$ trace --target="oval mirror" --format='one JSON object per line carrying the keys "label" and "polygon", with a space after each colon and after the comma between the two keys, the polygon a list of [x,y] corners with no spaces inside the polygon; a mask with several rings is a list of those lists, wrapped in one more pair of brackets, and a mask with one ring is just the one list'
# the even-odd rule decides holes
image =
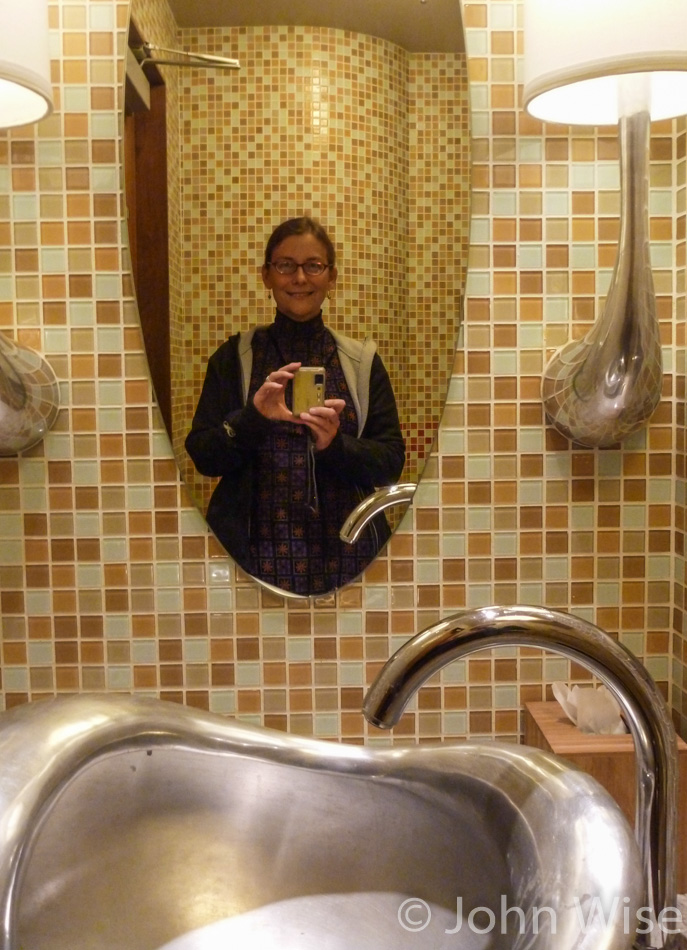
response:
{"label": "oval mirror", "polygon": [[[200,475],[184,447],[199,400],[211,355],[231,336],[275,320],[275,301],[269,298],[261,273],[267,239],[279,222],[307,214],[324,225],[336,249],[338,277],[322,310],[327,329],[349,340],[373,339],[393,389],[405,450],[404,470],[389,481],[416,482],[421,474],[443,410],[459,328],[468,252],[470,154],[467,68],[459,0],[346,0],[293,0],[288,4],[233,0],[132,0],[126,89],[125,172],[132,269],[153,385],[181,472],[196,503],[205,513],[218,479]],[[354,567],[294,593],[322,594],[357,576],[381,546],[359,555]],[[255,578],[270,585],[274,577],[247,566],[225,541],[230,554]],[[192,55],[236,59],[239,68],[222,68]],[[275,583],[288,594],[295,591],[289,579]],[[386,483],[378,474],[374,488]]]}

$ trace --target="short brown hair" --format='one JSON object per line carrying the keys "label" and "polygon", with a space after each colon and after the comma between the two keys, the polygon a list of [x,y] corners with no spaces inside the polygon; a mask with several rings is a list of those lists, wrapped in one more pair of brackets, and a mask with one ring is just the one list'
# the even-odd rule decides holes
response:
{"label": "short brown hair", "polygon": [[265,250],[264,266],[269,266],[272,253],[279,244],[287,238],[294,235],[311,234],[325,247],[327,254],[327,264],[334,267],[336,263],[336,250],[325,228],[313,218],[306,216],[302,216],[285,220],[274,229],[268,240]]}

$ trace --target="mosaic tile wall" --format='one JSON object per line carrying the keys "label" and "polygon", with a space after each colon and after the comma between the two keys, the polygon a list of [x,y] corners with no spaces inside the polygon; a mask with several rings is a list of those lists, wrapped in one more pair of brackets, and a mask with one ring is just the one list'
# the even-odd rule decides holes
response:
{"label": "mosaic tile wall", "polygon": [[674,562],[672,547],[675,418],[674,391],[675,296],[678,276],[675,264],[675,136],[671,122],[652,127],[650,221],[654,271],[665,363],[664,397],[647,430],[614,450],[589,450],[571,445],[543,422],[539,393],[541,371],[549,354],[572,334],[583,335],[599,310],[614,265],[618,226],[617,144],[614,130],[543,126],[521,111],[518,86],[519,4],[497,2],[466,5],[473,118],[473,209],[464,374],[459,392],[466,397],[465,433],[467,500],[480,506],[468,509],[467,570],[469,600],[537,602],[573,611],[610,631],[643,660],[667,695],[670,691],[671,591]]}
{"label": "mosaic tile wall", "polygon": [[391,376],[408,449],[404,479],[414,480],[433,442],[445,396],[459,322],[468,244],[469,143],[465,57],[452,54],[411,54],[380,38],[329,28],[283,26],[182,30],[177,38],[181,48],[240,60],[240,71],[186,70],[180,73],[183,296],[172,333],[173,444],[192,494],[205,508],[216,483],[197,474],[183,447],[203,382],[208,356],[232,333],[273,319],[274,309],[258,273],[271,228],[286,218],[307,213],[325,223],[339,252],[339,282],[325,308],[327,324],[354,338],[373,336]]}
{"label": "mosaic tile wall", "polygon": [[676,383],[675,387],[676,407],[676,443],[675,564],[672,665],[672,704],[676,726],[684,737],[687,733],[687,567],[685,542],[687,489],[687,451],[685,403],[687,392],[686,309],[687,257],[687,124],[683,118],[677,125],[676,144],[676,226],[675,230],[677,279],[676,286]]}
{"label": "mosaic tile wall", "polygon": [[549,350],[588,325],[608,282],[617,234],[617,170],[615,137],[606,131],[542,128],[519,110],[517,80],[519,3],[503,0],[465,4],[472,109],[474,194],[466,320],[438,442],[419,488],[419,501],[383,555],[358,583],[314,605],[284,603],[260,592],[218,551],[178,479],[177,468],[154,406],[126,268],[121,191],[119,106],[128,3],[109,0],[50,4],[57,113],[42,124],[0,137],[0,329],[46,352],[62,381],[64,402],[56,428],[22,459],[0,459],[0,591],[2,702],[8,706],[60,692],[98,689],[155,695],[297,732],[355,741],[402,742],[467,735],[518,739],[521,701],[544,696],[547,681],[567,676],[566,662],[529,651],[501,651],[454,665],[426,686],[391,738],[365,725],[359,711],[365,689],[392,649],[424,626],[466,605],[523,601],[572,610],[607,627],[641,657],[685,719],[684,524],[685,128],[664,124],[652,130],[651,236],[665,354],[665,396],[648,431],[617,450],[591,451],[569,446],[544,425],[538,398],[539,375]]}

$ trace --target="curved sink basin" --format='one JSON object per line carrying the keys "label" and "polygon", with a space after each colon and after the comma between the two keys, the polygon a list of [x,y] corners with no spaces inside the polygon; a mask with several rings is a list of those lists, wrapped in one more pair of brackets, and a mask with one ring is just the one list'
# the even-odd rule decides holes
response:
{"label": "curved sink basin", "polygon": [[379,750],[305,739],[245,725],[174,704],[121,696],[74,696],[22,706],[0,716],[0,899],[2,903],[1,950],[220,950],[253,947],[263,950],[382,950],[389,948],[484,950],[617,950],[631,946],[643,890],[641,867],[632,832],[614,802],[593,779],[541,751],[510,745],[466,743]]}

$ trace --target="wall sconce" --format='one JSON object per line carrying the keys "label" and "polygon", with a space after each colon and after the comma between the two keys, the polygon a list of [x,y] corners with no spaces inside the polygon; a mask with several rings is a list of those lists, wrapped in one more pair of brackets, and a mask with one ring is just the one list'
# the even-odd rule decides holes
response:
{"label": "wall sconce", "polygon": [[53,109],[53,96],[50,74],[48,15],[47,0],[22,0],[18,3],[11,3],[7,1],[0,4],[0,128],[5,129],[36,122],[50,114]]}
{"label": "wall sconce", "polygon": [[650,258],[648,197],[650,121],[687,114],[687,2],[680,0],[524,0],[524,105],[530,114],[546,122],[588,125],[619,124],[620,170],[620,233],[617,257],[604,311],[584,339],[569,342],[555,353],[543,373],[542,396],[548,419],[560,432],[581,445],[605,447],[616,444],[646,424],[661,398],[662,360]]}
{"label": "wall sconce", "polygon": [[[0,4],[0,130],[34,123],[50,115],[53,110],[53,96],[50,73],[49,30],[47,0],[22,0],[19,4],[6,2]],[[0,456],[14,455],[29,448],[44,438],[48,430],[55,422],[59,407],[59,386],[52,368],[40,354],[13,342],[0,331]]]}
{"label": "wall sconce", "polygon": [[12,456],[31,447],[43,439],[56,420],[60,403],[59,385],[50,364],[36,351],[13,342],[0,332],[0,456]]}

